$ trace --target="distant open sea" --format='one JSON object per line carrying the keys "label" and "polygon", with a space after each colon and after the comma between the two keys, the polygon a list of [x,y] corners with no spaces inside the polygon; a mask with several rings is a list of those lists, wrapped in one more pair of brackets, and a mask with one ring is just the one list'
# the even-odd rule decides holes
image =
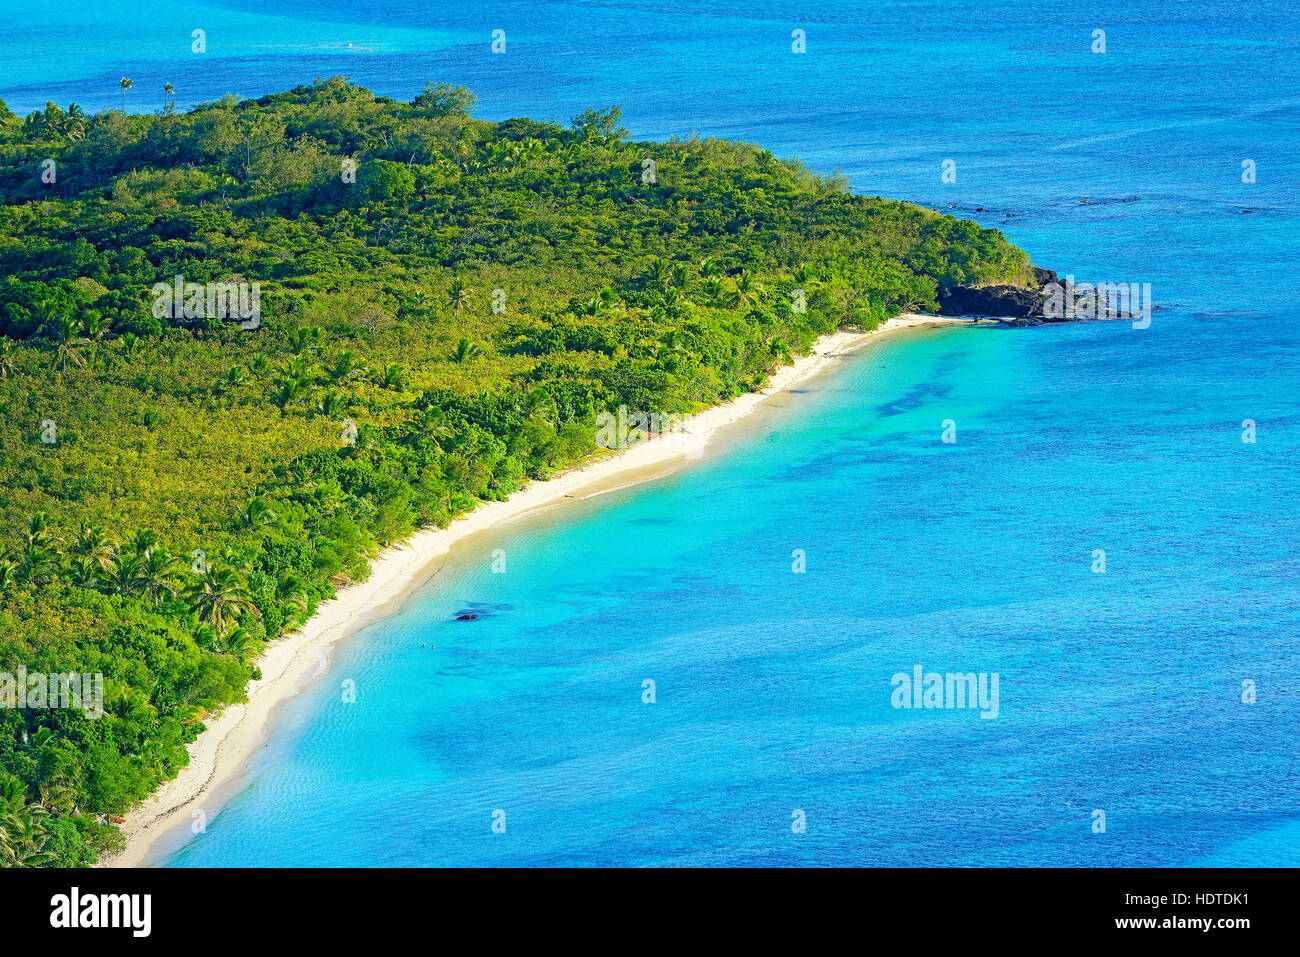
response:
{"label": "distant open sea", "polygon": [[[842,170],[857,191],[914,201],[1000,228],[1038,263],[1084,280],[1150,282],[1157,309],[1147,330],[1120,321],[1023,330],[961,328],[897,334],[758,412],[703,461],[662,480],[587,500],[466,543],[401,613],[342,644],[327,675],[281,708],[273,734],[202,835],[173,834],[157,861],[172,865],[1300,865],[1300,557],[1296,202],[1300,160],[1300,8],[1295,3],[1041,2],[557,2],[337,4],[302,0],[44,5],[0,1],[0,97],[22,114],[52,99],[94,111],[120,104],[119,75],[134,78],[128,109],[157,110],[167,81],[183,105],[235,93],[252,97],[340,73],[392,98],[411,99],[429,79],[471,86],[482,118],[558,118],[617,103],[635,139],[701,134],[752,141],[823,171]],[[999,673],[999,713],[892,708],[892,675],[924,670]],[[508,574],[490,573],[493,548],[506,549]],[[207,54],[190,53],[192,29],[206,30]],[[807,54],[791,54],[791,30],[806,30]],[[506,31],[506,53],[489,52],[492,30]],[[943,160],[956,161],[956,183],[940,181]],[[956,422],[956,444],[939,441],[946,419]],[[1106,53],[1090,52],[1096,29],[1106,31]],[[357,702],[341,702],[343,681],[355,681]],[[1243,183],[1243,160],[1254,160],[1258,181]],[[806,573],[791,572],[794,550],[806,553]]]}

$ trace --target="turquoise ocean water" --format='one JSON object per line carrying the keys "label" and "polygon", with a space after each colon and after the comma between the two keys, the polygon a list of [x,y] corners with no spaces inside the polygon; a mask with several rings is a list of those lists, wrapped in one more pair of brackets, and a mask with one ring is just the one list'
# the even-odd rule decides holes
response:
{"label": "turquoise ocean water", "polygon": [[[151,110],[170,80],[181,102],[264,93],[340,72],[388,96],[410,98],[429,80],[463,83],[478,92],[480,117],[569,117],[588,107],[619,103],[634,137],[707,134],[754,141],[823,171],[842,169],[857,190],[920,202],[1000,228],[1039,263],[1082,279],[1149,282],[1158,308],[1148,330],[1117,322],[1022,330],[963,328],[900,333],[759,411],[700,462],[661,481],[606,494],[470,540],[398,614],[342,644],[327,675],[282,707],[272,735],[197,838],[185,828],[162,845],[157,862],[178,865],[678,864],[1235,865],[1300,863],[1300,522],[1295,508],[1300,422],[1294,397],[1300,358],[1294,303],[1300,127],[1300,14],[1293,4],[818,2],[389,3],[375,8],[293,0],[218,3],[88,3],[60,12],[0,1],[0,95],[18,113],[54,99],[100,110],[120,102],[119,75],[135,79],[127,106]],[[891,676],[924,670],[999,674],[999,712],[894,709]],[[190,53],[191,30],[206,29],[208,53]],[[789,53],[794,28],[807,30],[807,54]],[[491,30],[506,30],[507,53],[490,54]],[[940,182],[942,160],[956,160],[957,183]],[[1106,30],[1107,53],[1091,53],[1094,29]],[[496,548],[507,552],[506,574],[490,572]],[[939,441],[945,419],[956,422],[956,444]],[[1242,442],[1242,420],[1256,422],[1257,442]],[[1256,162],[1257,182],[1241,182],[1244,159]],[[341,682],[355,681],[357,702],[342,702]],[[1106,573],[1093,573],[1094,549],[1106,550]],[[806,553],[806,573],[791,572],[794,550]]]}

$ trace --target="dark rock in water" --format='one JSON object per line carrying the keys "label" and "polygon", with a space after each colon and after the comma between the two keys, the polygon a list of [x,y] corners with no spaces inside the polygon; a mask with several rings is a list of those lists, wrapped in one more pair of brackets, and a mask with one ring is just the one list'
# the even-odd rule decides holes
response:
{"label": "dark rock in water", "polygon": [[1052,294],[1051,285],[1063,286],[1055,271],[1034,267],[1032,285],[1024,287],[1004,285],[940,287],[936,292],[940,315],[949,316],[975,316],[996,317],[1015,325],[1031,325],[1096,318],[1132,319],[1137,317],[1115,305],[1106,308],[1107,296],[1098,302],[1095,287],[1089,292],[1086,284],[1078,284],[1080,288],[1074,295],[1074,315],[1048,315],[1045,306]]}
{"label": "dark rock in water", "polygon": [[476,613],[462,613],[456,617],[455,621],[471,621],[479,619],[480,615]]}
{"label": "dark rock in water", "polygon": [[1047,297],[1036,290],[1009,286],[959,287],[940,289],[937,298],[941,315],[949,316],[970,315],[1008,317],[1028,317],[1042,312],[1042,306]]}

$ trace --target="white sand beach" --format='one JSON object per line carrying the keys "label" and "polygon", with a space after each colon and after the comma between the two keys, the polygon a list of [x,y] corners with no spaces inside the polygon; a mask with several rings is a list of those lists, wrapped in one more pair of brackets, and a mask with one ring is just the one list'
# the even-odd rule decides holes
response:
{"label": "white sand beach", "polygon": [[387,549],[373,561],[369,580],[340,590],[336,599],[321,604],[315,616],[299,631],[270,644],[259,661],[262,678],[249,684],[247,703],[231,706],[206,721],[207,728],[190,747],[190,764],[129,814],[122,828],[127,840],[125,851],[103,862],[103,866],[134,867],[150,863],[151,852],[159,838],[174,828],[190,824],[194,811],[202,809],[210,819],[219,805],[217,789],[237,778],[252,753],[266,741],[275,707],[327,671],[329,649],[340,640],[395,612],[409,593],[426,582],[455,543],[471,535],[536,511],[663,475],[696,457],[719,430],[748,415],[769,397],[808,380],[845,355],[886,334],[920,326],[973,322],[967,319],[904,314],[870,333],[838,332],[818,340],[812,352],[772,375],[763,392],[747,394],[693,416],[688,435],[676,434],[603,455],[547,481],[533,482],[504,501],[486,503],[444,528],[417,531],[406,543]]}

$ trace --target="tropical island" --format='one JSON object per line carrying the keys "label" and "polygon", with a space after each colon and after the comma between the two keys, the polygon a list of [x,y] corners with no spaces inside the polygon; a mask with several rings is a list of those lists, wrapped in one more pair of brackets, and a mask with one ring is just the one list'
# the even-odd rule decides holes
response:
{"label": "tropical island", "polygon": [[948,289],[1033,288],[1042,275],[1000,232],[906,203],[849,193],[842,178],[821,176],[753,145],[694,137],[660,143],[630,141],[618,108],[584,111],[570,123],[475,120],[469,90],[431,83],[412,103],[394,102],[337,77],[249,101],[230,97],[178,112],[168,89],[151,116],[120,110],[89,115],[53,104],[22,119],[0,105],[0,673],[102,675],[102,715],[84,707],[6,706],[0,681],[0,865],[86,866],[122,847],[119,818],[179,772],[207,720],[245,695],[266,645],[304,626],[320,602],[366,577],[378,552],[599,454],[597,418],[619,407],[687,415],[753,391],[837,329],[871,330],[904,311],[936,312]]}

